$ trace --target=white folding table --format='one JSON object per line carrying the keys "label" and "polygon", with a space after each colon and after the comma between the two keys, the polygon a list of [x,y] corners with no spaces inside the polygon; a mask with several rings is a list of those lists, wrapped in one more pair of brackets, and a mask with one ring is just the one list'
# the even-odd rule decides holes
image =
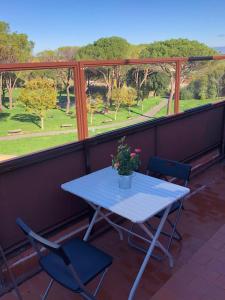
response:
{"label": "white folding table", "polygon": [[[95,211],[95,212],[84,237],[86,242],[96,221],[96,219],[99,215],[105,219],[112,227],[118,231],[121,239],[123,238],[123,230],[149,242],[149,247],[139,271],[137,275],[129,295],[128,300],[133,299],[140,280],[153,251],[155,246],[160,248],[168,257],[170,266],[173,267],[173,259],[171,255],[158,240],[158,238],[163,227],[171,207],[173,203],[182,198],[190,192],[188,188],[181,186],[162,180],[139,173],[134,172],[132,180],[132,187],[129,189],[120,189],[118,185],[118,174],[112,167],[108,167],[63,184],[62,189],[84,199]],[[106,215],[102,208],[112,212],[138,225],[148,235],[148,239],[128,230],[128,229],[111,221]],[[158,226],[156,232],[152,233],[144,223],[159,212],[165,210]]]}

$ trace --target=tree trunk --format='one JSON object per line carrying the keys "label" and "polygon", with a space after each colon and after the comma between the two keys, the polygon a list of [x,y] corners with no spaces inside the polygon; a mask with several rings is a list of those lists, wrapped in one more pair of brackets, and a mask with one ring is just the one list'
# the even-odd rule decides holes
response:
{"label": "tree trunk", "polygon": [[117,116],[120,106],[121,103],[116,107],[114,119],[116,121],[117,120]]}
{"label": "tree trunk", "polygon": [[2,98],[2,83],[3,85],[2,78],[2,73],[0,73],[0,113],[3,109]]}
{"label": "tree trunk", "polygon": [[66,108],[66,114],[69,114],[70,110],[70,102],[71,104],[70,95],[70,84],[68,84],[66,88],[67,99]]}
{"label": "tree trunk", "polygon": [[71,74],[71,69],[68,69],[67,77],[66,86],[67,101],[66,108],[66,114],[69,114],[70,110],[70,102],[71,104],[70,97],[70,92],[71,78],[72,72]]}
{"label": "tree trunk", "polygon": [[9,104],[9,109],[12,110],[13,106],[13,91],[10,87],[8,90]]}
{"label": "tree trunk", "polygon": [[140,92],[140,77],[139,75],[140,69],[141,68],[137,67],[134,72],[134,77],[137,93],[137,106],[141,105],[140,104],[141,97]]}
{"label": "tree trunk", "polygon": [[105,107],[105,112],[108,112],[108,107],[111,106],[111,98],[112,84],[112,80],[111,71],[109,67],[106,74],[103,70],[99,70],[100,73],[102,74],[106,84],[108,91],[106,96]]}
{"label": "tree trunk", "polygon": [[119,108],[118,106],[115,111],[114,119],[116,122],[117,118],[117,115]]}
{"label": "tree trunk", "polygon": [[167,115],[170,115],[172,112],[172,102],[175,90],[175,81],[173,76],[171,76],[171,87],[170,94],[168,99],[167,108]]}
{"label": "tree trunk", "polygon": [[93,111],[91,111],[90,122],[92,126],[93,123]]}
{"label": "tree trunk", "polygon": [[13,107],[13,92],[18,78],[16,77],[14,81],[13,82],[11,77],[9,77],[6,81],[7,91],[8,89],[9,103],[9,109],[11,110]]}
{"label": "tree trunk", "polygon": [[10,76],[7,80],[6,78],[6,83],[8,92],[9,104],[9,108],[11,111],[12,107],[12,100],[13,102],[12,95],[12,81]]}
{"label": "tree trunk", "polygon": [[41,123],[41,128],[43,131],[44,127],[44,117],[40,117]]}

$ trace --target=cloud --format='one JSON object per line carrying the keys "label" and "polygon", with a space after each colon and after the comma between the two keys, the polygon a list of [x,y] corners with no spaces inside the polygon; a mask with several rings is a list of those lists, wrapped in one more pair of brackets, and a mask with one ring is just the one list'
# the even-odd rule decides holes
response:
{"label": "cloud", "polygon": [[221,34],[218,34],[217,37],[224,38],[225,37],[225,33]]}

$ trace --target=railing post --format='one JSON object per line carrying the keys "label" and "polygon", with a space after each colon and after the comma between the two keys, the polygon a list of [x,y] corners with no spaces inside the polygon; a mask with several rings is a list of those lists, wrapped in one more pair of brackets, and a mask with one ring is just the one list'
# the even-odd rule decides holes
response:
{"label": "railing post", "polygon": [[180,60],[179,59],[176,63],[176,67],[175,82],[175,87],[174,104],[174,112],[175,114],[179,113],[179,107],[180,93],[180,89],[181,73],[181,68],[182,64]]}
{"label": "railing post", "polygon": [[74,78],[74,87],[76,110],[77,124],[78,140],[82,140],[88,137],[88,122],[87,117],[86,96],[86,92],[85,88],[86,84],[85,80],[84,69],[82,62],[78,62],[78,64],[73,68]]}

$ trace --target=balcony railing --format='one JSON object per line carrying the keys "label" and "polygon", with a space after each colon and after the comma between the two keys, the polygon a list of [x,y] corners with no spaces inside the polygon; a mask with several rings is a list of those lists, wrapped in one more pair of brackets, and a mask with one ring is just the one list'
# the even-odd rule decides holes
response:
{"label": "balcony railing", "polygon": [[77,123],[78,139],[80,140],[84,139],[88,137],[88,124],[87,119],[86,96],[86,90],[85,69],[90,68],[118,66],[135,65],[141,65],[165,63],[175,64],[175,82],[174,105],[174,110],[175,114],[180,112],[179,106],[180,92],[181,75],[181,71],[183,64],[187,63],[207,61],[214,60],[225,60],[225,55],[218,56],[194,57],[187,57],[183,58],[179,57],[165,58],[134,59],[112,60],[85,61],[63,62],[30,63],[10,64],[0,64],[0,72],[8,71],[39,70],[48,69],[71,68],[73,69],[74,77],[74,92],[76,95],[76,103]]}
{"label": "balcony railing", "polygon": [[0,233],[1,244],[6,251],[10,252],[17,248],[23,243],[24,239],[16,227],[15,222],[16,217],[21,216],[36,230],[40,232],[50,232],[78,218],[87,214],[87,208],[82,201],[62,191],[60,185],[65,182],[106,166],[110,165],[111,161],[110,154],[115,151],[117,140],[125,134],[131,146],[137,146],[142,148],[142,170],[143,172],[151,154],[181,161],[188,161],[198,158],[212,150],[218,150],[217,159],[224,157],[225,127],[225,102],[216,103],[194,109],[168,117],[133,125],[87,139],[88,131],[86,105],[85,76],[84,71],[86,67],[94,67],[103,66],[145,64],[168,62],[176,64],[175,112],[179,112],[180,71],[182,64],[190,61],[215,60],[223,60],[225,56],[216,56],[216,57],[151,59],[137,60],[95,61],[17,64],[11,65],[0,65],[0,71],[33,70],[56,68],[73,68],[76,99],[77,121],[78,135],[80,141],[3,162],[0,166],[0,203],[1,219],[0,224],[2,229]]}

